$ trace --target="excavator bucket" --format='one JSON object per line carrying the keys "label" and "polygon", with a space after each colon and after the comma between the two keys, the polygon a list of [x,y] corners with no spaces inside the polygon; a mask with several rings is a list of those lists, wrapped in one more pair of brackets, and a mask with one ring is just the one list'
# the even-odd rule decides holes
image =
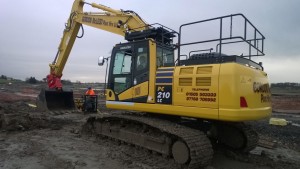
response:
{"label": "excavator bucket", "polygon": [[67,90],[59,91],[51,89],[42,89],[37,99],[37,108],[38,106],[39,110],[48,111],[54,111],[71,110],[76,110],[73,98],[73,91],[71,90]]}

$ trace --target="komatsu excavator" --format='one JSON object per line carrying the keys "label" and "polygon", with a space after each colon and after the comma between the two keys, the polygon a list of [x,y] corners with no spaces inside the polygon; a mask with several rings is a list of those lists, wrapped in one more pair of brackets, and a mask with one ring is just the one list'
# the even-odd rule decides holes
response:
{"label": "komatsu excavator", "polygon": [[[74,107],[72,91],[65,91],[60,82],[62,72],[80,28],[84,25],[93,27],[124,36],[128,42],[115,45],[111,53],[106,90],[106,108],[125,110],[121,113],[114,113],[98,115],[89,118],[83,128],[83,132],[90,132],[144,148],[174,159],[180,166],[191,168],[199,168],[209,164],[213,155],[212,145],[217,143],[235,151],[249,152],[257,145],[258,137],[256,132],[244,122],[270,117],[271,113],[271,103],[268,79],[261,63],[253,62],[252,57],[264,55],[264,37],[256,27],[242,14],[236,14],[188,23],[181,25],[178,32],[159,24],[148,25],[136,12],[125,10],[115,10],[105,6],[80,0],[75,0],[55,59],[50,65],[50,73],[47,77],[49,89],[42,91],[39,99],[44,107],[51,110]],[[190,27],[202,25],[209,22],[215,22],[219,26],[213,27],[218,31],[217,38],[187,41],[184,34],[192,35],[194,40],[207,32],[190,32]],[[89,5],[102,11],[97,13],[83,12],[83,5]],[[240,44],[246,45],[247,52],[238,53],[240,49],[228,47],[232,45],[239,47]],[[243,22],[236,27],[243,29],[236,34],[234,26],[237,20]],[[103,65],[109,58],[99,57],[99,65]],[[204,49],[202,48],[212,44],[216,45],[215,50],[211,48]],[[173,42],[176,37],[179,43]]]}

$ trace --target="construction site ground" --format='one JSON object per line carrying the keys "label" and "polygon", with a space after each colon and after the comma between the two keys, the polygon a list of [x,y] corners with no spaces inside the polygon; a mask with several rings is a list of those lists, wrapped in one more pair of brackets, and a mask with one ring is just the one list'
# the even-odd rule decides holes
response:
{"label": "construction site ground", "polygon": [[[65,168],[72,168],[77,169],[81,168],[126,169],[149,169],[180,168],[173,160],[152,152],[126,144],[120,144],[116,141],[105,138],[99,138],[81,133],[81,126],[90,115],[77,111],[61,114],[38,111],[35,107],[35,103],[36,97],[43,85],[34,85],[21,82],[17,83],[4,83],[0,84],[0,168],[15,169],[29,169],[36,168],[40,169]],[[282,118],[292,123],[286,126],[279,126],[269,125],[269,119],[249,122],[259,134],[260,138],[259,142],[259,146],[248,154],[244,154],[238,153],[224,149],[222,146],[214,148],[215,153],[211,165],[206,168],[212,169],[249,169],[253,168],[266,169],[277,168],[292,169],[300,167],[300,132],[299,128],[300,120],[300,94],[289,95],[283,94],[277,94],[273,96],[273,117]],[[109,113],[110,110],[104,109],[102,103],[99,107],[101,113]],[[83,91],[74,89],[78,94]]]}

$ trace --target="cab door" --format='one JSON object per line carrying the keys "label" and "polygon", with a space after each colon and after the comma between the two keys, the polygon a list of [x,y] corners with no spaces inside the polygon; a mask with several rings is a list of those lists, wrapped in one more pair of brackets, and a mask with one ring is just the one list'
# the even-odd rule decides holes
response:
{"label": "cab door", "polygon": [[108,89],[111,89],[114,95],[108,93],[108,100],[112,100],[126,102],[133,102],[146,103],[147,101],[149,88],[148,90],[149,82],[149,44],[148,40],[144,40],[146,41],[141,41],[129,44],[125,44],[116,46],[113,51],[111,59],[111,63],[108,81]]}
{"label": "cab door", "polygon": [[[113,100],[120,101],[131,102],[132,100],[132,93],[133,77],[132,79],[133,73],[132,75],[133,67],[133,45],[127,45],[118,46],[114,48],[111,59],[110,71],[109,73],[108,84],[107,88],[112,90],[114,95],[113,95],[115,99]],[[108,93],[109,97],[111,97],[112,93]]]}

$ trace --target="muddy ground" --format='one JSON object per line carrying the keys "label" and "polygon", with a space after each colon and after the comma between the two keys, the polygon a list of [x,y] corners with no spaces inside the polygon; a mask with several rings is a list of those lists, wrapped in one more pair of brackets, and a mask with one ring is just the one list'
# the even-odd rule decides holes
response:
{"label": "muddy ground", "polygon": [[[151,152],[129,145],[119,144],[118,142],[104,138],[99,138],[81,133],[81,127],[85,120],[89,116],[79,112],[71,112],[67,114],[51,114],[44,112],[37,111],[34,106],[36,97],[41,87],[40,85],[31,85],[23,83],[15,84],[0,84],[0,168],[17,169],[46,168],[90,168],[113,169],[128,168],[132,169],[181,168],[173,160]],[[242,169],[261,168],[259,169],[284,168],[290,169],[297,168],[300,164],[300,132],[299,127],[290,125],[284,127],[268,125],[268,120],[263,120],[250,123],[258,131],[260,138],[268,143],[273,148],[267,148],[262,145],[258,147],[249,154],[239,154],[226,150],[221,147],[216,147],[214,157],[211,165],[206,168],[214,169]],[[291,100],[289,96],[277,96],[273,101],[276,110],[273,114],[274,117],[284,118],[296,124],[300,124],[300,109],[294,107],[299,104],[300,96],[294,96]]]}

